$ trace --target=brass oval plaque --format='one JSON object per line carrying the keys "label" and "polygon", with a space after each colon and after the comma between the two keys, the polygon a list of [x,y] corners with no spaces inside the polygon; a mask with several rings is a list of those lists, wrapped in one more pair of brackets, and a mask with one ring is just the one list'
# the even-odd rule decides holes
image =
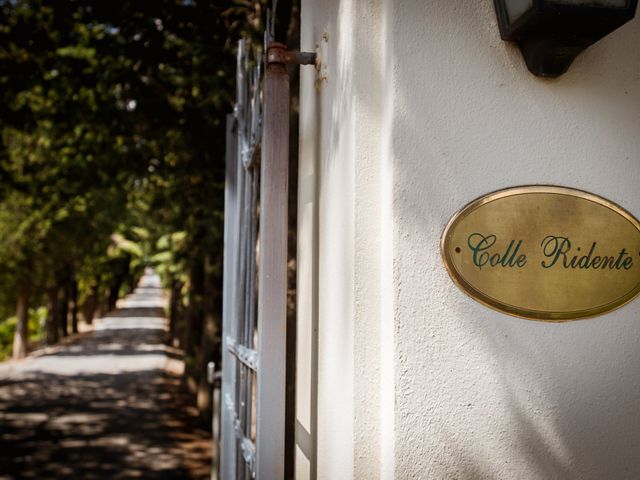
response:
{"label": "brass oval plaque", "polygon": [[620,307],[640,293],[640,222],[619,206],[601,197],[575,189],[551,186],[524,186],[499,191],[480,198],[468,205],[452,218],[443,233],[441,251],[447,269],[454,282],[473,298],[490,307],[511,315],[546,321],[563,321],[596,316]]}

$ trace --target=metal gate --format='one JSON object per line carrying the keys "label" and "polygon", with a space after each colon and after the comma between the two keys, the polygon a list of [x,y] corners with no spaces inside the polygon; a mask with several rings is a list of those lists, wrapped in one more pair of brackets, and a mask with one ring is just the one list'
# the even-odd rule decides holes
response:
{"label": "metal gate", "polygon": [[262,480],[283,478],[285,469],[285,413],[287,349],[286,340],[289,120],[289,78],[286,68],[287,63],[305,64],[314,63],[315,55],[287,51],[284,45],[272,42],[273,22],[267,22],[270,26],[265,37],[266,69],[261,58],[252,59],[244,41],[239,42],[237,61],[237,98],[234,114],[227,117],[227,140],[225,202],[225,233],[224,271],[221,434],[220,472],[223,480],[258,478]]}

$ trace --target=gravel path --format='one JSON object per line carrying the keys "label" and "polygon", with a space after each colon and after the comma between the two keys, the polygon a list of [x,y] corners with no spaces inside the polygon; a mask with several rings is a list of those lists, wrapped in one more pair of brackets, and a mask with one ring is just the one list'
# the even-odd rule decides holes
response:
{"label": "gravel path", "polygon": [[187,406],[189,398],[181,388],[179,376],[168,372],[181,365],[180,356],[162,343],[167,330],[163,312],[164,300],[157,276],[148,273],[133,294],[120,301],[118,310],[109,316],[96,321],[94,330],[81,335],[66,345],[50,348],[23,361],[0,364],[0,479],[208,479],[210,464],[210,435],[198,422],[195,409]]}

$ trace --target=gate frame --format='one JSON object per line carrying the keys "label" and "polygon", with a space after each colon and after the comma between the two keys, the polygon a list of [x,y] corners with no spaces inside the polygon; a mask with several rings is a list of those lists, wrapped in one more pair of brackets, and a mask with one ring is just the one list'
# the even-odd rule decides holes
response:
{"label": "gate frame", "polygon": [[[284,478],[285,468],[286,388],[287,344],[287,260],[290,80],[286,64],[315,64],[315,53],[289,52],[283,44],[271,42],[271,35],[266,33],[266,65],[262,95],[264,110],[260,112],[259,96],[260,63],[248,74],[246,69],[245,42],[241,40],[238,51],[237,102],[234,115],[227,116],[227,139],[225,197],[223,325],[223,363],[221,412],[222,440],[220,459],[221,479],[245,479],[248,466],[250,477],[266,480]],[[259,253],[257,315],[257,350],[252,349],[253,335],[256,254],[255,249],[255,209],[259,198]],[[250,194],[246,180],[247,170],[256,168],[253,156],[261,132],[260,191]],[[253,395],[251,377],[255,372],[257,386],[255,443],[251,440]],[[258,92],[248,92],[247,85],[257,88]],[[243,116],[248,110],[250,118],[248,124]],[[249,182],[255,182],[254,171]],[[247,291],[240,290],[248,285]]]}

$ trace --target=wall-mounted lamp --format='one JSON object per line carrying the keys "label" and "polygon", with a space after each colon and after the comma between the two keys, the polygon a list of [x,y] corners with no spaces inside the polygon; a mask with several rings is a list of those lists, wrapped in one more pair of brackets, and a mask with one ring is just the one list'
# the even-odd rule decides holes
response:
{"label": "wall-mounted lamp", "polygon": [[634,17],[638,0],[494,0],[502,40],[516,41],[522,53],[528,68],[535,76],[556,77],[564,73],[578,54],[592,44],[630,20]]}

